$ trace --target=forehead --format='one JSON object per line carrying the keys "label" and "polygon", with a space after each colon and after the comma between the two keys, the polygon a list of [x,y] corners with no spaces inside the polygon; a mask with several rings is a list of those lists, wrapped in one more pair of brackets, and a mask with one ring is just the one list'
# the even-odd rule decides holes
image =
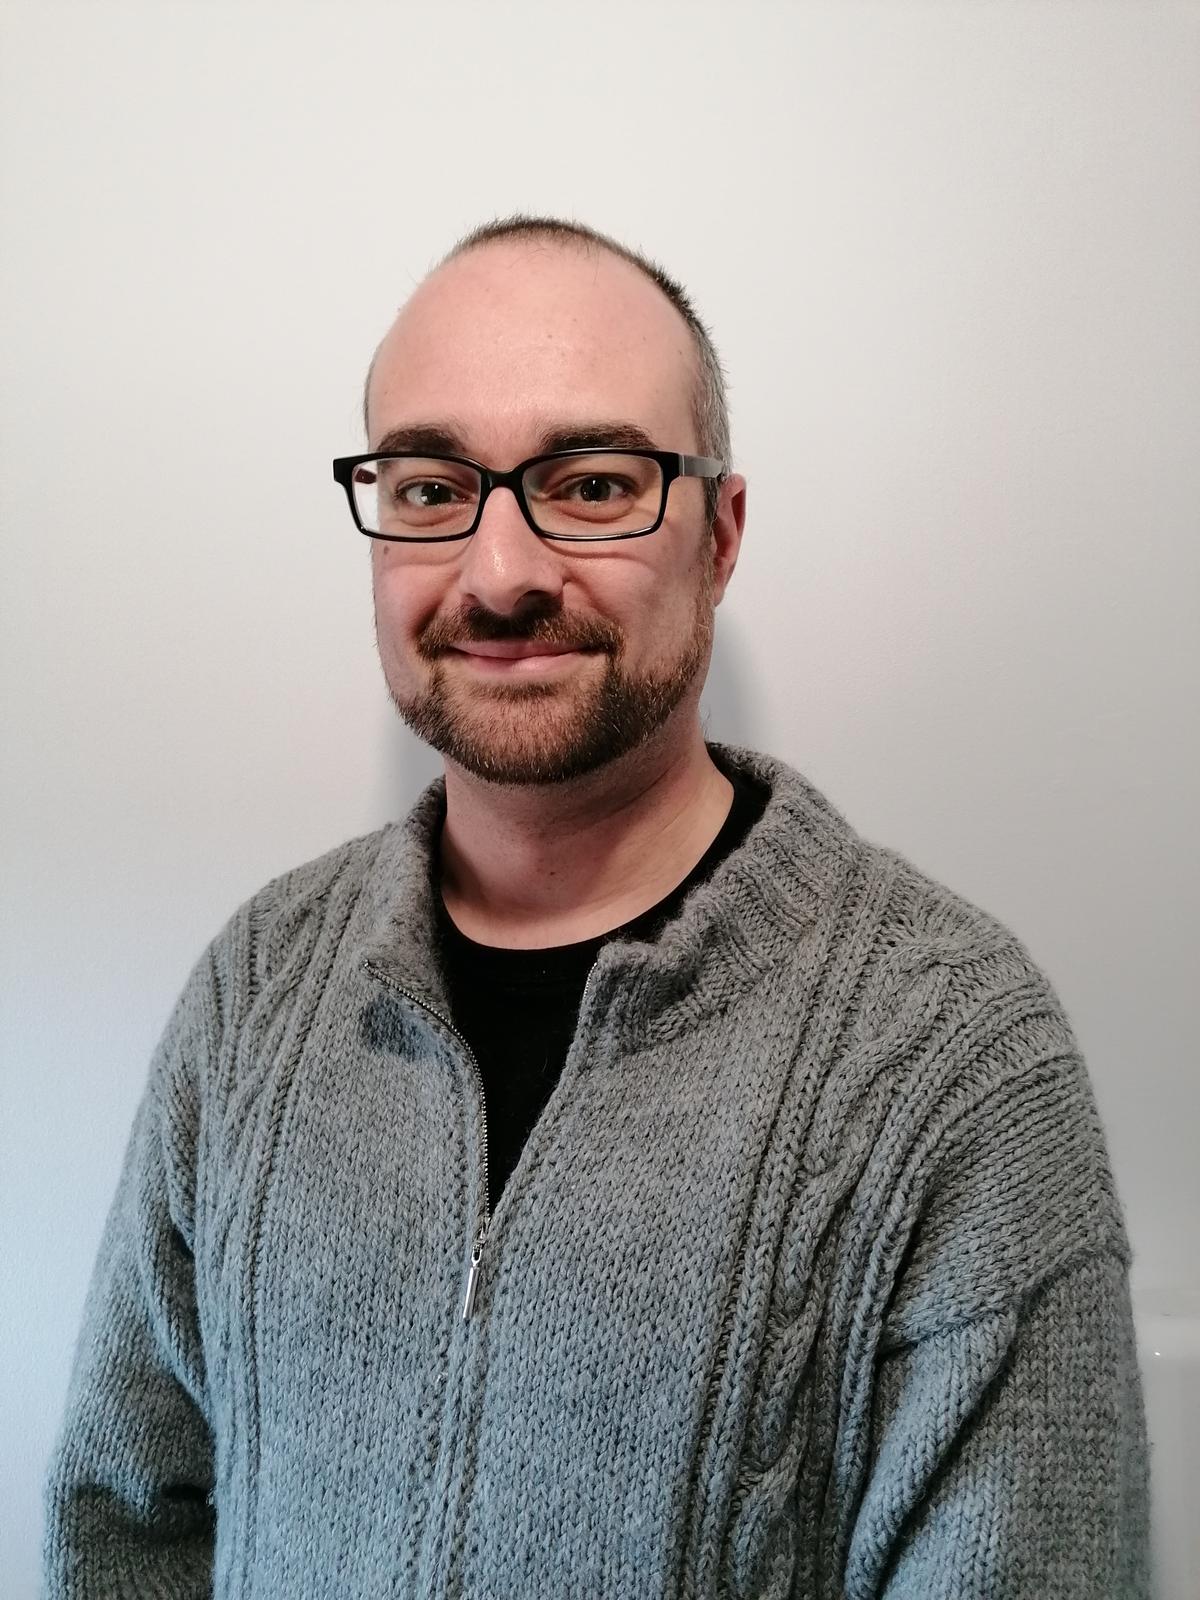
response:
{"label": "forehead", "polygon": [[696,444],[691,413],[697,361],[691,331],[675,307],[642,271],[608,251],[532,241],[497,241],[453,259],[425,280],[402,309],[376,354],[368,396],[371,440],[404,423],[451,421],[480,448],[516,446],[551,427],[602,419],[637,423],[663,448],[689,450]]}

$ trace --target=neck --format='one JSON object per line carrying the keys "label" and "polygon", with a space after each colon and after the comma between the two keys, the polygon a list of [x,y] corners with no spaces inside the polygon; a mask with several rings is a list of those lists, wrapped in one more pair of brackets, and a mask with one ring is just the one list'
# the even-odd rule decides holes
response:
{"label": "neck", "polygon": [[662,736],[597,772],[561,785],[506,786],[487,783],[446,762],[446,817],[440,844],[441,892],[449,914],[463,933],[482,943],[514,948],[543,948],[599,936],[648,910],[684,879],[721,830],[732,798],[732,786],[710,759],[697,717],[683,737]]}

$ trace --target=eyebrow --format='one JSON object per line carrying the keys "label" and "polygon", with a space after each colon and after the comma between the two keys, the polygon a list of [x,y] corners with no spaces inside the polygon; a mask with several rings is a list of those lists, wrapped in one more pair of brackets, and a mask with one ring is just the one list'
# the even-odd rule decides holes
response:
{"label": "eyebrow", "polygon": [[[657,449],[657,444],[645,429],[632,422],[601,422],[560,425],[544,430],[539,439],[537,455],[572,449],[595,449],[607,447],[635,449]],[[436,455],[463,455],[467,453],[461,435],[452,427],[439,423],[416,423],[392,429],[383,436],[375,448],[376,453],[409,452]]]}
{"label": "eyebrow", "polygon": [[541,435],[540,448],[545,453],[580,448],[601,448],[607,446],[635,449],[654,449],[658,447],[650,435],[638,425],[627,422],[603,422],[595,424],[573,425],[548,430]]}
{"label": "eyebrow", "polygon": [[382,437],[375,448],[378,453],[410,451],[426,454],[459,454],[463,453],[460,439],[455,432],[443,426],[432,424],[415,424],[391,430]]}

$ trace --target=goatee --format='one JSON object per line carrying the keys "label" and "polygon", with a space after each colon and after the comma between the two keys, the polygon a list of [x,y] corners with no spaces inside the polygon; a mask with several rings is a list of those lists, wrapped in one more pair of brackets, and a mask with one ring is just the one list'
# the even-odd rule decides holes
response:
{"label": "goatee", "polygon": [[[686,695],[709,658],[714,628],[711,566],[706,564],[689,631],[674,659],[653,672],[634,674],[624,668],[625,644],[620,629],[600,618],[572,618],[555,602],[536,602],[505,617],[474,606],[435,619],[422,633],[416,650],[433,667],[427,689],[407,699],[391,693],[400,717],[414,733],[448,759],[486,782],[508,785],[546,785],[567,782],[597,770],[640,746],[661,728]],[[517,639],[573,647],[605,659],[602,672],[587,661],[576,663],[567,679],[555,681],[454,681],[457,669],[446,664],[446,653],[459,643]]]}

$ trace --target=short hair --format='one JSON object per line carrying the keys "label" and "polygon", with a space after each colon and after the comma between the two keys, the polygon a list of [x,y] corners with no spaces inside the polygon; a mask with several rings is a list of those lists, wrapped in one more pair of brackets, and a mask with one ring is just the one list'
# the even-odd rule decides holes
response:
{"label": "short hair", "polygon": [[[474,249],[493,242],[519,238],[540,239],[584,249],[604,249],[635,266],[665,295],[690,329],[697,358],[697,372],[691,401],[699,453],[722,461],[724,478],[731,468],[731,444],[724,370],[709,332],[681,284],[653,259],[582,223],[555,217],[515,213],[476,226],[460,238],[438,262],[438,267]],[[719,492],[719,480],[703,480],[707,519],[711,525]],[[371,373],[369,368],[364,393],[364,424]]]}

